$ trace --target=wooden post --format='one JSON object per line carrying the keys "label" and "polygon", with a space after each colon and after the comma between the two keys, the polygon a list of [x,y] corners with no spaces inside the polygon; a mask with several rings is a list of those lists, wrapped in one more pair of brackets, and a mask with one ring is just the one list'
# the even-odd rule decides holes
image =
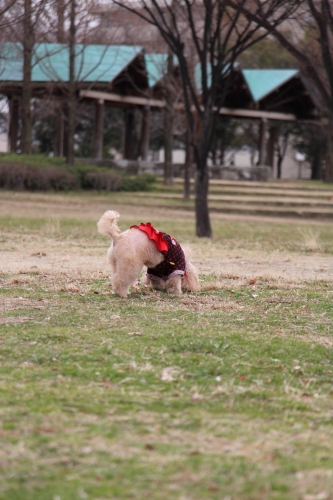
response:
{"label": "wooden post", "polygon": [[65,104],[62,111],[63,121],[63,129],[62,127],[63,133],[62,147],[63,149],[63,156],[68,159],[68,148],[69,144],[68,137],[69,130],[68,123],[68,103],[65,103]]}
{"label": "wooden post", "polygon": [[141,146],[140,150],[141,154],[141,157],[143,161],[147,161],[148,157],[149,146],[150,140],[150,113],[151,115],[150,106],[149,105],[143,107],[142,114],[141,140]]}
{"label": "wooden post", "polygon": [[267,119],[263,118],[260,123],[260,127],[259,148],[259,157],[258,164],[261,165],[265,165],[266,163],[266,139],[267,123]]}
{"label": "wooden post", "polygon": [[94,158],[100,160],[103,156],[103,135],[104,113],[104,100],[100,99],[96,103],[95,127],[94,140]]}
{"label": "wooden post", "polygon": [[134,129],[135,123],[134,114],[134,110],[130,108],[125,111],[125,135],[124,154],[124,158],[127,159],[132,159],[134,158],[133,143]]}
{"label": "wooden post", "polygon": [[9,116],[8,137],[8,141],[9,151],[16,153],[17,151],[18,132],[19,128],[19,120],[20,102],[17,97],[14,96],[9,99]]}
{"label": "wooden post", "polygon": [[274,155],[275,151],[276,133],[276,127],[275,125],[271,125],[269,129],[269,137],[267,147],[267,155],[266,164],[272,167],[272,171],[274,167]]}
{"label": "wooden post", "polygon": [[54,141],[54,156],[59,157],[65,156],[64,155],[64,118],[62,110],[62,106],[60,106],[58,110],[57,108],[55,120],[56,118],[56,131]]}

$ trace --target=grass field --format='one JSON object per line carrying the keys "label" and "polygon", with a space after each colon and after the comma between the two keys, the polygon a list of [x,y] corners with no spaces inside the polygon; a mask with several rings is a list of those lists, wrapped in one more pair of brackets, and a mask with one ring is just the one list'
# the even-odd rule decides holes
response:
{"label": "grass field", "polygon": [[[189,500],[333,500],[333,227],[330,223],[278,220],[212,215],[214,239],[195,239],[193,214],[189,210],[161,209],[156,205],[141,207],[133,194],[37,194],[0,192],[0,500],[170,499]],[[109,241],[96,232],[96,221],[109,207],[121,212],[120,226],[149,221],[191,247],[194,262],[200,271],[201,293],[172,297],[146,289],[132,290],[129,299],[120,299],[112,295],[105,256]]]}

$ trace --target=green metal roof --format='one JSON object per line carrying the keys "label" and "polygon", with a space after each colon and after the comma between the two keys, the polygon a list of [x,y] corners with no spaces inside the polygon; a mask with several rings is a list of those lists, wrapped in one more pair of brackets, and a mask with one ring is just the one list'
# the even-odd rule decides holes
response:
{"label": "green metal roof", "polygon": [[[111,83],[143,50],[142,46],[111,45],[85,45],[77,44],[75,48],[76,56],[76,81],[95,83]],[[67,45],[61,44],[48,44],[44,43],[35,45],[33,59],[32,82],[69,82],[69,49]],[[241,70],[254,101],[258,101],[279,87],[298,74],[298,70],[291,69],[283,70],[269,69],[265,70],[259,69],[246,69]],[[0,47],[0,82],[10,81],[23,82],[23,49],[20,43],[2,43]],[[163,77],[166,73],[167,61],[167,54],[159,53],[155,54],[145,54],[144,58],[147,74],[149,88],[154,87]],[[198,89],[201,89],[201,69],[199,64],[195,66],[195,79]],[[212,78],[208,67],[208,81]],[[176,57],[173,64],[177,65]]]}
{"label": "green metal roof", "polygon": [[[130,64],[143,49],[139,46],[135,46],[115,45],[111,46],[103,45],[85,45],[77,44],[75,48],[76,58],[75,67],[77,80],[87,82],[110,82]],[[67,82],[69,79],[69,50],[67,45],[57,44],[48,44],[44,43],[35,45],[33,59],[32,82],[52,82],[63,81]],[[1,46],[0,59],[0,81],[22,81],[23,77],[23,61],[22,46],[19,44],[12,44],[6,43]]]}
{"label": "green metal roof", "polygon": [[295,76],[299,71],[290,69],[284,70],[266,69],[268,70],[256,69],[252,69],[250,70],[242,70],[242,74],[243,74],[254,101],[258,101],[289,80]]}
{"label": "green metal roof", "polygon": [[164,76],[167,71],[167,54],[155,53],[157,54],[145,54],[144,59],[145,57],[145,62],[148,78],[148,83],[150,88],[157,84]]}
{"label": "green metal roof", "polygon": [[[202,80],[201,82],[202,74],[202,70],[201,63],[197,63],[194,70],[195,84],[197,89],[201,92],[202,90]],[[212,76],[212,72],[211,65],[207,63],[207,85],[210,86],[211,84]],[[232,67],[230,63],[226,63],[228,64],[225,64],[222,70],[221,75],[226,75],[231,68]],[[234,69],[235,68],[239,65],[238,64],[237,62],[233,64]]]}
{"label": "green metal roof", "polygon": [[[150,88],[154,86],[167,74],[168,54],[164,53],[153,53],[149,54],[145,54],[144,59],[145,57],[145,62],[148,79],[148,83]],[[178,65],[178,60],[176,56],[173,56],[173,63],[174,67]]]}

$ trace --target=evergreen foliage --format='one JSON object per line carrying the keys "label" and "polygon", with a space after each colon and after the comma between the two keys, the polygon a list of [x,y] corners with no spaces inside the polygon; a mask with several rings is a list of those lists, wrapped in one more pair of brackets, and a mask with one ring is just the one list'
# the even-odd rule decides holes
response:
{"label": "evergreen foliage", "polygon": [[154,175],[150,174],[140,174],[133,177],[121,172],[116,172],[110,169],[84,165],[78,163],[72,168],[67,167],[63,158],[46,158],[36,155],[31,155],[23,156],[11,154],[5,154],[0,156],[0,188],[12,190],[46,191],[50,190],[55,191],[66,191],[78,189],[83,189],[103,191],[148,191],[152,186],[156,179]]}

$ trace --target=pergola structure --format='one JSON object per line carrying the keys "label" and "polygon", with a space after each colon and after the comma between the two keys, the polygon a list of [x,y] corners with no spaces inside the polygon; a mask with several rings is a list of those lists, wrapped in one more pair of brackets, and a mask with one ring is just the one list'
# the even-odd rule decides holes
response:
{"label": "pergola structure", "polygon": [[[77,96],[83,100],[93,100],[96,104],[96,115],[94,145],[94,156],[99,160],[102,156],[103,124],[104,108],[105,104],[126,109],[125,146],[125,158],[131,149],[133,122],[133,110],[139,107],[143,114],[141,137],[141,157],[147,159],[149,140],[149,118],[151,109],[162,109],[166,106],[163,94],[163,82],[166,72],[167,54],[145,54],[141,46],[111,45],[76,45],[76,74]],[[259,143],[259,164],[272,165],[275,139],[275,121],[303,121],[320,122],[320,110],[312,90],[307,82],[298,70],[274,70],[246,69],[236,66],[232,71],[228,93],[219,114],[236,118],[259,119],[261,124]],[[32,95],[36,98],[51,96],[61,102],[65,101],[69,77],[69,50],[67,45],[43,43],[35,46],[32,73]],[[9,138],[10,150],[15,151],[18,137],[19,107],[23,81],[23,47],[19,44],[6,43],[2,46],[0,70],[0,92],[8,97],[10,114]],[[60,140],[57,154],[64,155],[64,141]],[[177,110],[182,111],[183,106],[181,101],[176,104]],[[61,131],[59,135],[63,139],[64,123],[60,123]],[[268,145],[266,139],[268,127],[269,133]],[[221,76],[221,86],[225,77]],[[178,72],[177,63],[174,71]]]}
{"label": "pergola structure", "polygon": [[[112,45],[79,45],[75,46],[76,58],[75,62],[77,95],[82,91],[88,91],[92,89],[99,92],[120,95],[130,95],[134,98],[143,94],[148,87],[148,81],[143,48],[138,46]],[[32,88],[32,97],[40,99],[55,99],[58,103],[60,121],[59,125],[59,142],[57,154],[63,156],[65,142],[62,137],[66,134],[64,119],[64,106],[68,94],[69,72],[69,49],[67,45],[42,43],[35,46],[33,52],[31,84]],[[5,43],[0,48],[0,93],[8,97],[9,105],[9,143],[11,151],[16,151],[18,135],[19,113],[23,82],[23,48],[21,44]],[[104,100],[98,98],[96,102],[95,153],[97,157],[101,154],[101,145]]]}

